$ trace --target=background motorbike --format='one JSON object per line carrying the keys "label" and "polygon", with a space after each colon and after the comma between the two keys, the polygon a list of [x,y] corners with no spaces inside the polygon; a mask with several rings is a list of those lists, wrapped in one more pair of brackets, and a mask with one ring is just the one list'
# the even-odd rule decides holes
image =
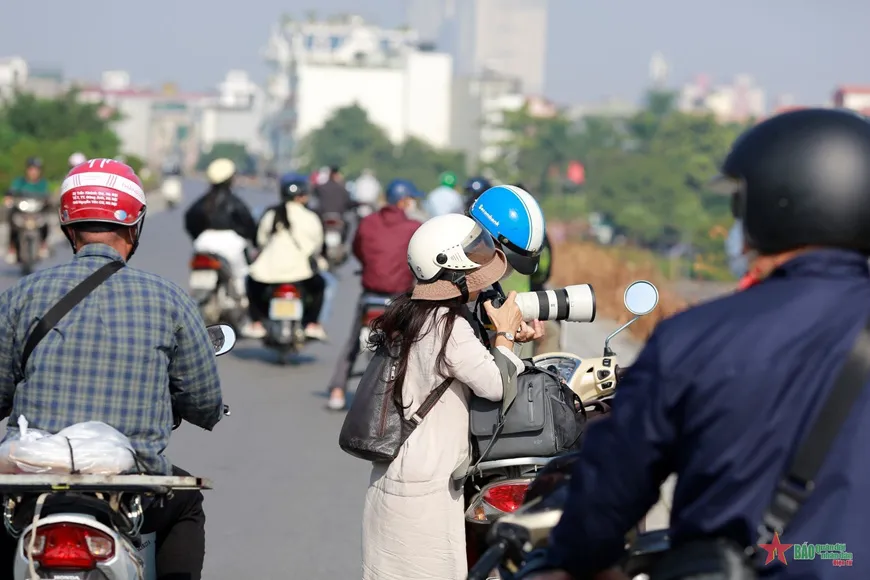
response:
{"label": "background motorbike", "polygon": [[[576,457],[575,453],[553,458],[537,458],[533,457],[481,462],[466,484],[465,497],[470,498],[466,512],[466,534],[470,573],[468,577],[483,580],[490,578],[500,578],[492,573],[499,561],[493,554],[498,552],[499,542],[481,555],[495,530],[495,525],[530,501],[529,496],[534,485],[553,463],[559,469],[568,470]],[[584,359],[569,353],[544,353],[533,358],[534,365],[559,375],[581,399],[589,422],[608,414],[618,380],[625,372],[618,365],[617,356],[609,346],[612,339],[642,316],[653,311],[658,302],[658,292],[654,285],[645,281],[637,281],[628,286],[623,297],[626,307],[635,317],[606,338],[603,358]]]}
{"label": "background motorbike", "polygon": [[345,260],[347,256],[347,250],[343,241],[343,233],[345,226],[345,222],[341,214],[335,213],[327,213],[323,215],[325,255],[331,271],[342,264]]}
{"label": "background motorbike", "polygon": [[175,175],[164,176],[161,186],[161,193],[166,203],[168,209],[173,209],[181,202],[183,189],[182,185],[182,181],[180,177]]}
{"label": "background motorbike", "polygon": [[189,291],[192,298],[197,302],[202,317],[206,324],[216,324],[225,323],[231,325],[235,330],[239,330],[244,322],[247,310],[247,296],[239,294],[229,265],[222,257],[215,254],[203,253],[195,253],[190,262]]}
{"label": "background motorbike", "polygon": [[299,351],[306,342],[306,338],[302,322],[304,310],[304,303],[301,291],[297,285],[287,283],[274,286],[269,308],[269,319],[265,322],[266,334],[263,339],[264,345],[278,353],[278,364],[285,365],[290,361],[292,355]]}
{"label": "background motorbike", "polygon": [[[51,579],[60,580],[156,580],[155,555],[156,534],[141,534],[145,508],[177,490],[212,489],[210,480],[194,476],[13,474],[0,476],[0,492],[3,498],[3,521],[6,533],[18,538],[13,580]],[[217,357],[233,349],[237,337],[231,327],[222,325],[208,328]],[[224,406],[224,414],[229,415],[229,408]],[[174,428],[180,424],[180,419],[176,419]]]}
{"label": "background motorbike", "polygon": [[18,263],[20,266],[22,275],[29,275],[40,260],[40,249],[42,245],[41,230],[47,223],[45,212],[48,201],[40,199],[16,196],[7,198],[8,210],[11,216],[11,225],[18,234],[16,250]]}

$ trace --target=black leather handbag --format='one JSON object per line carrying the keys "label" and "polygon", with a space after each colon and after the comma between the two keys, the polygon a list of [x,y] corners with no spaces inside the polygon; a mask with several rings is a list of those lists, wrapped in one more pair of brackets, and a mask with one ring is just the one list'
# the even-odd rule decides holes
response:
{"label": "black leather handbag", "polygon": [[403,444],[432,409],[447,389],[453,379],[446,379],[430,393],[410,419],[405,419],[400,388],[396,390],[396,375],[399,361],[387,343],[381,340],[360,381],[340,433],[339,444],[344,451],[356,457],[375,462],[391,462],[398,454]]}

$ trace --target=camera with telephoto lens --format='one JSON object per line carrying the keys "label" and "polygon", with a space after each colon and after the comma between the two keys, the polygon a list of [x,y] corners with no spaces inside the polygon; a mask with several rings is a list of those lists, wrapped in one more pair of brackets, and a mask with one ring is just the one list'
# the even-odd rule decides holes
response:
{"label": "camera with telephoto lens", "polygon": [[[524,321],[529,322],[534,320],[547,321],[593,322],[596,314],[596,303],[593,288],[588,284],[579,284],[557,289],[517,293],[516,303],[522,314]],[[502,306],[506,297],[500,285],[496,284],[492,288],[481,293],[477,303],[481,304],[491,300],[494,307],[498,308]],[[491,328],[492,324],[484,308],[480,308],[480,318],[486,328]]]}

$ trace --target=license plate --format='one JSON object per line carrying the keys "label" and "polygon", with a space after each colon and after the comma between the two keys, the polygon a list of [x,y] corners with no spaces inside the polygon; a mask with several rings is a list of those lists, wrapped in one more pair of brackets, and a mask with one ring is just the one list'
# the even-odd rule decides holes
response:
{"label": "license plate", "polygon": [[270,305],[270,310],[269,319],[276,321],[281,321],[285,320],[298,321],[302,319],[302,308],[301,301],[297,299],[282,299],[276,298],[271,300]]}
{"label": "license plate", "polygon": [[25,220],[25,227],[28,228],[35,228],[37,227],[37,223],[35,219],[33,218],[29,218]]}
{"label": "license plate", "polygon": [[333,231],[327,231],[325,234],[326,246],[337,246],[341,244],[341,236],[339,232]]}
{"label": "license plate", "polygon": [[215,270],[195,270],[191,272],[189,280],[189,285],[191,289],[201,290],[206,289],[213,289],[217,286],[218,278],[218,272]]}

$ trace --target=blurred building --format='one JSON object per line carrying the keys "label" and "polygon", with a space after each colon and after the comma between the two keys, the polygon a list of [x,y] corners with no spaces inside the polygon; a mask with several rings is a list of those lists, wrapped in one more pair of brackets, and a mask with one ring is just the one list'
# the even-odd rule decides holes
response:
{"label": "blurred building", "polygon": [[679,94],[677,106],[679,110],[686,112],[705,112],[713,113],[721,122],[745,122],[752,118],[762,117],[766,111],[766,95],[763,89],[755,85],[751,77],[744,75],[737,76],[731,84],[712,86],[709,79],[706,75],[699,75],[694,81],[683,86]]}
{"label": "blurred building", "polygon": [[263,55],[275,70],[267,85],[267,109],[270,115],[264,129],[279,165],[291,164],[295,142],[322,126],[337,109],[355,104],[366,110],[371,121],[384,129],[391,140],[398,143],[409,137],[416,137],[440,148],[450,144],[452,59],[449,55],[420,49],[418,32],[407,29],[385,29],[366,22],[359,16],[352,15],[319,21],[300,21],[287,18],[273,32]]}
{"label": "blurred building", "polygon": [[452,147],[466,152],[467,171],[476,171],[479,159],[481,163],[490,163],[502,155],[502,143],[510,136],[503,128],[505,112],[520,110],[526,100],[521,91],[521,84],[518,79],[488,72],[476,77],[462,77],[454,80],[453,91]]}
{"label": "blurred building", "polygon": [[836,89],[832,98],[832,106],[839,108],[847,108],[866,115],[870,115],[870,86],[864,85],[842,85]]}
{"label": "blurred building", "polygon": [[573,121],[580,121],[586,117],[598,117],[619,118],[630,117],[639,111],[640,107],[635,103],[618,98],[608,98],[601,101],[575,105],[568,108],[565,114]]}
{"label": "blurred building", "polygon": [[6,99],[11,97],[18,91],[23,89],[28,79],[28,63],[21,57],[14,56],[12,57],[0,57],[0,99]]}
{"label": "blurred building", "polygon": [[22,90],[39,98],[50,99],[58,98],[68,90],[68,84],[64,78],[63,72],[60,68],[37,67],[30,67],[28,76]]}
{"label": "blurred building", "polygon": [[223,82],[219,83],[217,96],[203,103],[199,121],[199,146],[204,151],[208,151],[217,143],[243,143],[250,154],[260,156],[265,153],[266,145],[261,130],[262,124],[266,116],[266,98],[265,91],[250,79],[246,71],[233,70],[228,72]]}
{"label": "blurred building", "polygon": [[113,126],[121,141],[121,149],[126,154],[141,157],[150,167],[159,167],[167,156],[179,155],[185,168],[190,169],[195,165],[200,152],[199,133],[201,110],[214,97],[206,94],[182,93],[173,85],[166,85],[160,90],[133,86],[129,74],[125,71],[106,71],[103,75],[99,85],[79,84],[80,98],[87,102],[103,102],[106,106],[106,115],[116,111],[122,117]]}
{"label": "blurred building", "polygon": [[456,75],[463,77],[475,77],[489,71],[497,74],[519,78],[522,91],[528,94],[539,94],[543,93],[546,64],[548,9],[548,0],[407,0],[407,19],[410,26],[421,33],[421,40],[435,42],[439,50],[445,50],[453,56]]}

